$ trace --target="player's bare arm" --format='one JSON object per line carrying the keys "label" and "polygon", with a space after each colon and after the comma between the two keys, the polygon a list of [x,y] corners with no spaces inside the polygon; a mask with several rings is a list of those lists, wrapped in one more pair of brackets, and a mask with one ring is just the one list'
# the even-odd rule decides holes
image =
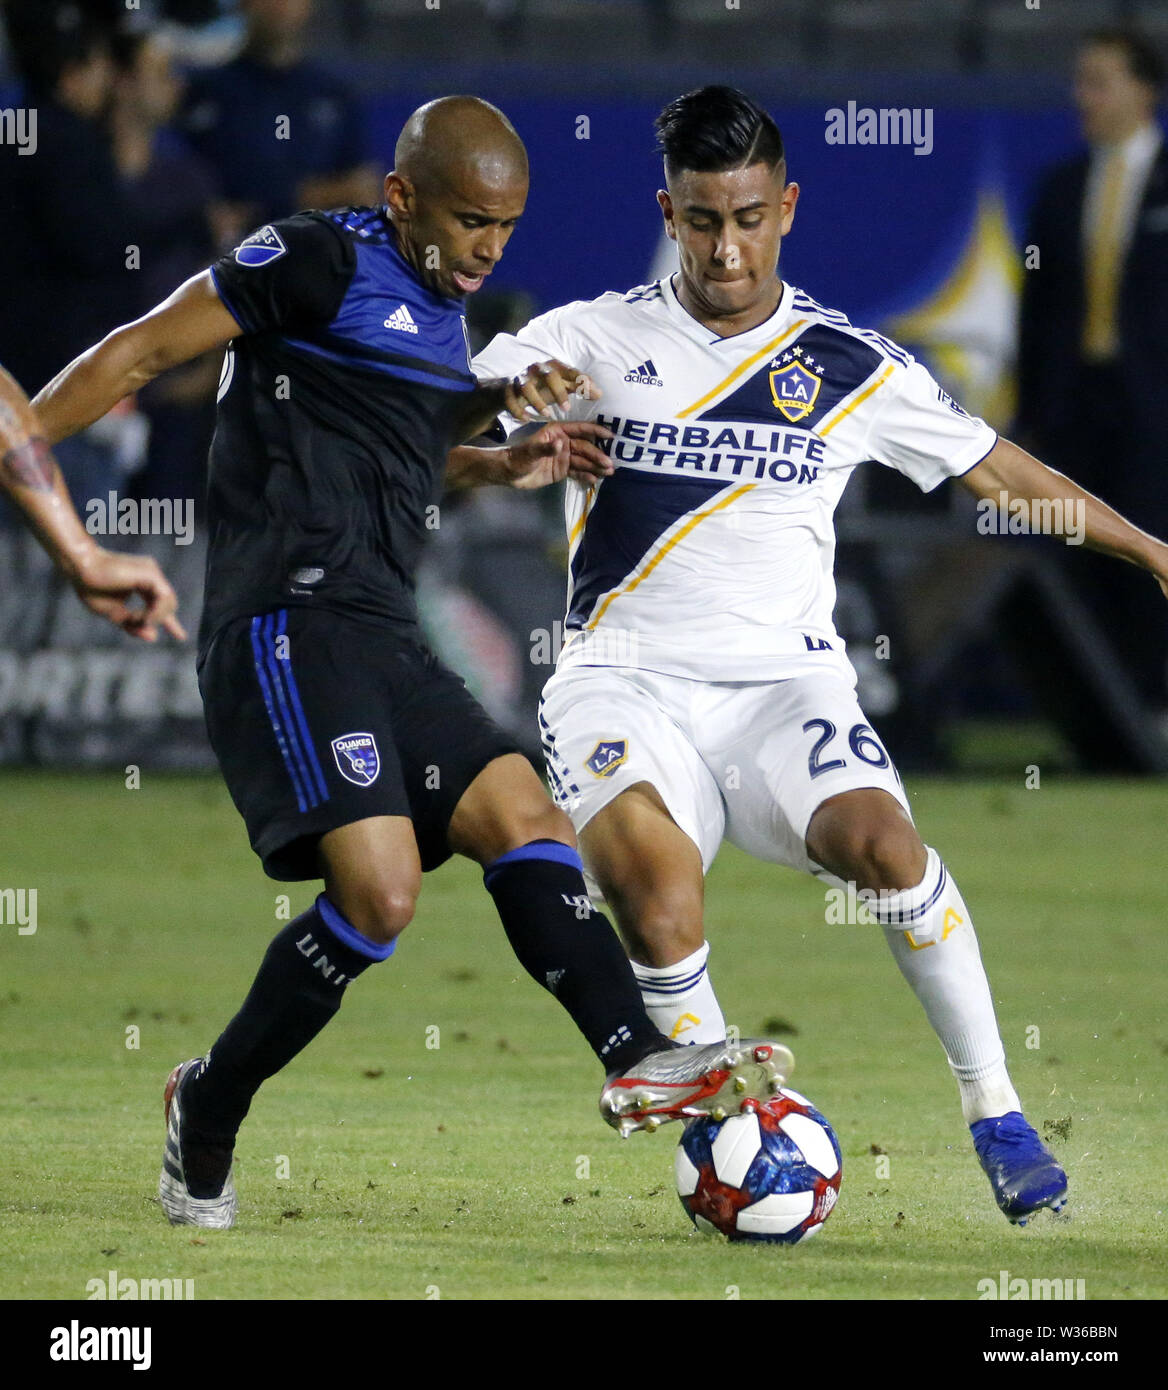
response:
{"label": "player's bare arm", "polygon": [[148,314],[117,329],[66,366],[32,401],[49,441],[55,444],[94,423],[125,397],[142,388],[162,372],[227,343],[243,331],[219,298],[211,273],[206,270],[187,281]]}
{"label": "player's bare arm", "polygon": [[507,486],[522,490],[532,490],[570,479],[587,486],[611,474],[614,465],[600,445],[601,441],[612,437],[611,431],[598,423],[565,421],[546,425],[530,424],[515,432],[506,445],[476,444],[461,445],[449,452],[445,478],[447,486],[453,490],[493,485]]}
{"label": "player's bare arm", "polygon": [[1114,510],[1066,476],[1052,469],[1010,441],[1000,439],[985,459],[959,480],[974,495],[1000,504],[1003,496],[1028,500],[1081,504],[1084,518],[1083,543],[1089,547],[1139,566],[1155,576],[1168,596],[1168,544],[1134,526]]}
{"label": "player's bare arm", "polygon": [[[41,425],[16,381],[0,367],[0,486],[22,510],[35,534],[88,608],[138,639],[156,642],[159,625],[180,641],[187,635],[175,616],[177,598],[153,558],[115,554],[101,548],[87,532],[74,507]],[[142,600],[139,606],[129,606],[134,598]]]}

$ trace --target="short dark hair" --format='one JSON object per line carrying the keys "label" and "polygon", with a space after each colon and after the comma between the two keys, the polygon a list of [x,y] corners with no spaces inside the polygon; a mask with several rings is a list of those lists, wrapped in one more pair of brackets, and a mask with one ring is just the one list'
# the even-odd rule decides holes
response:
{"label": "short dark hair", "polygon": [[1088,33],[1084,41],[1084,48],[1103,45],[1119,48],[1123,51],[1130,75],[1160,93],[1165,83],[1165,65],[1161,54],[1148,38],[1134,30],[1121,27],[1102,27]]}
{"label": "short dark hair", "polygon": [[663,155],[667,174],[672,175],[682,170],[702,172],[721,172],[763,162],[774,169],[785,160],[784,144],[778,126],[767,112],[742,92],[729,86],[711,85],[687,93],[670,102],[655,120],[659,152]]}

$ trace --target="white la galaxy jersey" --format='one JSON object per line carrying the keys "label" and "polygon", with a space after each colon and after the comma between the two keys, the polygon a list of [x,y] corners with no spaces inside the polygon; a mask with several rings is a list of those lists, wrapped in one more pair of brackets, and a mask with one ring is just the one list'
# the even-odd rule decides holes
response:
{"label": "white la galaxy jersey", "polygon": [[497,336],[472,364],[479,377],[511,376],[550,356],[587,373],[603,394],[598,401],[573,400],[569,418],[596,420],[614,432],[608,448],[617,470],[592,488],[568,483],[566,509],[570,556],[567,637],[559,664],[629,666],[710,681],[775,680],[833,668],[855,680],[834,623],[834,511],[854,467],[870,459],[899,470],[925,491],[975,466],[995,444],[994,430],[962,411],[918,361],[880,335],[860,328],[787,284],[774,315],[749,332],[722,339],[681,308],[670,280],[567,305],[533,319],[519,334]]}

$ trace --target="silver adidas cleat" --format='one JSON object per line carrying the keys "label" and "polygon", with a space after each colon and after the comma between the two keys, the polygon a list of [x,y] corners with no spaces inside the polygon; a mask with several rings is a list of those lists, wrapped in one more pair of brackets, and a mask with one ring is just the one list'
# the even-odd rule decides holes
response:
{"label": "silver adidas cleat", "polygon": [[188,1190],[183,1168],[181,1140],[182,1114],[180,1091],[182,1082],[188,1072],[202,1063],[203,1058],[194,1058],[176,1067],[168,1078],[164,1098],[167,1132],[158,1192],[160,1203],[171,1225],[188,1225],[216,1229],[228,1229],[234,1224],[238,1203],[230,1166],[220,1194],[211,1198],[195,1198]]}
{"label": "silver adidas cleat", "polygon": [[732,1045],[726,1042],[664,1050],[649,1055],[624,1074],[610,1079],[602,1091],[599,1104],[603,1118],[626,1138],[636,1130],[653,1131],[666,1122],[710,1114],[716,1121],[740,1112],[745,1101],[767,1101],[785,1085],[794,1068],[794,1057],[787,1047],[767,1040],[747,1039]]}

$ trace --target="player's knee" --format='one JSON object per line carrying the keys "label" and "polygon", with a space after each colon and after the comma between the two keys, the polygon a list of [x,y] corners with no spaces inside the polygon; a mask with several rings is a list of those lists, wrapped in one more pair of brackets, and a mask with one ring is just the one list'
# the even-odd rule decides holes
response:
{"label": "player's knee", "polygon": [[637,963],[659,969],[675,964],[691,955],[701,947],[704,937],[700,926],[682,925],[673,921],[651,920],[639,922],[623,931],[630,955]]}
{"label": "player's knee", "polygon": [[367,884],[345,895],[339,908],[356,931],[382,946],[391,942],[411,923],[416,907],[418,890],[410,884]]}
{"label": "player's knee", "polygon": [[827,814],[809,831],[808,844],[813,857],[839,877],[854,882],[862,889],[897,891],[917,886],[924,872],[926,852],[915,828],[907,817],[890,811],[867,815]]}
{"label": "player's knee", "polygon": [[638,963],[657,968],[663,968],[687,957],[700,948],[704,939],[701,902],[684,890],[671,891],[667,888],[652,893],[636,904],[626,902],[617,908],[619,924],[631,955]]}
{"label": "player's knee", "polygon": [[416,894],[396,888],[378,893],[369,904],[369,922],[368,929],[359,928],[376,941],[385,944],[395,939],[411,923],[416,907]]}
{"label": "player's knee", "polygon": [[481,797],[468,809],[461,803],[448,829],[448,842],[455,852],[465,854],[486,867],[509,852],[540,840],[555,841],[575,848],[577,842],[570,818],[553,804],[531,770],[525,766],[525,774],[489,798]]}
{"label": "player's knee", "polygon": [[897,891],[914,887],[919,883],[924,873],[927,860],[926,851],[912,824],[893,822],[875,828],[869,833],[864,852],[864,866],[870,887]]}
{"label": "player's knee", "polygon": [[508,820],[507,835],[514,848],[540,840],[552,840],[574,847],[576,843],[575,833],[570,818],[552,803],[541,798],[528,805],[513,808]]}

